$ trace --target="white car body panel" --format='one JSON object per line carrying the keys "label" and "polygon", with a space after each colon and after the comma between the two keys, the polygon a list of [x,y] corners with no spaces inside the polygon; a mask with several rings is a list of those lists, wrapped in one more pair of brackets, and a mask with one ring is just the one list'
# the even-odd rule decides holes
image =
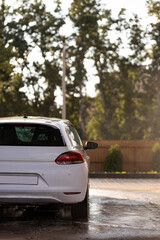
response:
{"label": "white car body panel", "polygon": [[[86,160],[80,164],[62,165],[58,165],[55,161],[60,154],[70,151],[80,151],[85,159],[86,155],[82,146],[75,148],[69,139],[65,130],[65,124],[70,124],[62,120],[35,118],[7,118],[5,119],[0,119],[0,123],[25,123],[42,124],[54,127],[60,129],[62,137],[65,140],[66,146],[15,146],[0,146],[0,204],[13,203],[23,203],[30,204],[39,203],[41,204],[54,202],[67,204],[80,202],[84,200],[88,184],[88,165]],[[76,193],[74,194],[64,194],[66,193]]]}

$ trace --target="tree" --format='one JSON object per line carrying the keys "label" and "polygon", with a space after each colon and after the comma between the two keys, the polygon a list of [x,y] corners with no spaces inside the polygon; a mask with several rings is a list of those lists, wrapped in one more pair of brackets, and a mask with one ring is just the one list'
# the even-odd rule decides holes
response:
{"label": "tree", "polygon": [[5,5],[5,1],[3,0],[0,7],[0,116],[4,116],[5,112],[6,96],[6,92],[8,88],[10,85],[11,74],[13,69],[13,67],[10,63],[10,61],[13,56],[12,47],[10,46],[6,47],[5,21],[6,13],[7,15],[7,10]]}
{"label": "tree", "polygon": [[15,67],[11,62],[17,55],[17,53],[14,49],[8,37],[7,18],[9,10],[9,8],[5,5],[5,1],[3,0],[0,7],[0,116],[8,116],[18,114],[22,114],[20,113],[24,112],[24,107],[28,107],[27,106],[28,101],[26,96],[25,93],[21,92],[21,88],[24,86],[22,81],[22,77],[21,74],[17,74],[13,72]]}
{"label": "tree", "polygon": [[160,19],[160,2],[156,0],[147,0],[148,8],[148,13],[152,15],[154,15],[158,18],[156,19]]}
{"label": "tree", "polygon": [[151,137],[152,139],[159,138],[160,136],[160,21],[159,23],[160,17],[160,5],[159,1],[152,0],[148,0],[147,2],[148,4],[148,8],[149,14],[153,15],[157,18],[157,22],[153,24],[151,24],[152,29],[149,34],[151,39],[154,43],[152,46],[152,51],[151,56],[152,62],[150,66],[150,78],[152,81],[152,89],[153,93],[152,104],[152,110],[151,115],[152,113],[151,126]]}
{"label": "tree", "polygon": [[[150,96],[147,88],[149,75],[145,65],[143,65],[147,57],[144,40],[145,33],[141,27],[137,14],[128,23],[125,19],[124,12],[122,8],[117,19],[112,18],[110,11],[106,11],[100,16],[105,16],[106,21],[99,22],[99,26],[97,32],[97,39],[94,46],[93,53],[96,68],[99,79],[99,84],[96,84],[100,94],[97,96],[95,104],[95,112],[87,128],[87,133],[92,131],[94,133],[94,137],[101,139],[101,138],[110,139],[138,139],[143,138],[148,122],[148,108],[146,107],[148,103],[147,97]],[[121,53],[124,46],[123,41],[124,36],[121,35],[122,29],[127,35],[129,41],[125,43],[129,49],[126,56]],[[118,37],[114,39],[114,43],[110,38],[109,32],[113,32]],[[101,105],[99,100],[101,97]]]}
{"label": "tree", "polygon": [[105,120],[104,109],[102,105],[101,98],[100,94],[99,94],[94,98],[92,100],[91,105],[89,109],[89,117],[86,131],[89,139],[100,140],[107,139],[106,132],[106,125]]}
{"label": "tree", "polygon": [[[32,1],[28,0],[23,0],[19,7],[12,11],[13,20],[8,24],[9,32],[9,36],[12,42],[12,44],[16,49],[18,53],[17,60],[21,69],[21,73],[23,74],[23,80],[25,83],[26,87],[32,89],[33,95],[32,99],[33,111],[36,114],[44,114],[47,116],[55,116],[59,115],[56,102],[55,101],[55,92],[58,86],[60,86],[61,82],[60,69],[61,71],[60,63],[59,59],[62,48],[62,40],[59,31],[64,23],[64,21],[60,13],[60,2],[56,0],[56,6],[53,11],[46,11],[46,5],[40,0],[36,0]],[[35,56],[35,51],[38,56],[39,57]],[[43,82],[43,84],[40,84],[40,81]]]}
{"label": "tree", "polygon": [[71,64],[73,74],[70,78],[71,85],[70,83],[70,90],[72,86],[72,93],[74,98],[78,98],[79,105],[79,114],[78,112],[80,127],[81,125],[81,134],[82,138],[86,138],[86,131],[85,127],[86,123],[85,118],[85,109],[88,107],[85,100],[86,99],[85,92],[85,82],[87,81],[86,70],[84,60],[85,62],[86,55],[90,48],[92,47],[96,32],[95,30],[97,25],[98,17],[97,19],[98,12],[98,8],[99,4],[94,0],[83,0],[79,1],[73,0],[70,10],[69,16],[74,25],[76,30],[72,37],[74,44],[70,49],[70,57],[74,59]]}
{"label": "tree", "polygon": [[102,104],[104,111],[105,122],[104,126],[105,134],[105,138],[110,139],[114,137],[112,133],[112,122],[115,110],[117,105],[117,101],[119,93],[119,83],[118,79],[115,74],[118,57],[119,48],[122,42],[118,34],[116,39],[113,42],[110,37],[110,32],[114,32],[115,35],[123,29],[123,22],[126,24],[125,20],[123,16],[124,10],[119,13],[118,19],[114,19],[111,14],[111,10],[105,10],[100,12],[99,13],[99,24],[96,30],[96,36],[93,47],[93,54],[94,64],[97,71],[97,75],[99,79],[99,83],[97,86],[98,91],[99,89]]}

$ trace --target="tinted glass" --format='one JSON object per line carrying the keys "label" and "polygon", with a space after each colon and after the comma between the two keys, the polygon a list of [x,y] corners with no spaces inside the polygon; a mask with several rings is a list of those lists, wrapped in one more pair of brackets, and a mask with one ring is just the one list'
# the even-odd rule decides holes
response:
{"label": "tinted glass", "polygon": [[0,124],[0,145],[6,145],[27,146],[63,146],[65,145],[62,139],[59,129],[56,129],[49,126],[36,124]]}

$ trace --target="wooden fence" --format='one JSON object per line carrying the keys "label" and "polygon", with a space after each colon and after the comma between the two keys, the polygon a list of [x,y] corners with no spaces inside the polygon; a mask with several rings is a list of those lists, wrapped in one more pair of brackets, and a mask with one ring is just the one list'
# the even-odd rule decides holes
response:
{"label": "wooden fence", "polygon": [[115,145],[113,144],[118,144],[122,152],[123,156],[123,171],[126,172],[147,172],[152,170],[151,164],[152,158],[152,148],[153,146],[157,141],[160,145],[160,141],[142,140],[127,140],[129,141],[121,140],[99,140],[101,141],[96,141],[99,145],[98,149],[92,150],[87,150],[87,153],[90,157],[90,172],[103,172],[104,170],[104,161],[109,151],[110,146]]}

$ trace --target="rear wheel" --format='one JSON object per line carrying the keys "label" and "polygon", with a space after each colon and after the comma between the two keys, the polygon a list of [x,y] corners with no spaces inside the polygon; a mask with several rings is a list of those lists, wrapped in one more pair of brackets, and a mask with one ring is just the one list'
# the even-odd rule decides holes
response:
{"label": "rear wheel", "polygon": [[71,213],[73,220],[88,220],[89,211],[88,200],[88,188],[86,194],[86,195],[84,200],[82,202],[74,204],[71,207]]}

